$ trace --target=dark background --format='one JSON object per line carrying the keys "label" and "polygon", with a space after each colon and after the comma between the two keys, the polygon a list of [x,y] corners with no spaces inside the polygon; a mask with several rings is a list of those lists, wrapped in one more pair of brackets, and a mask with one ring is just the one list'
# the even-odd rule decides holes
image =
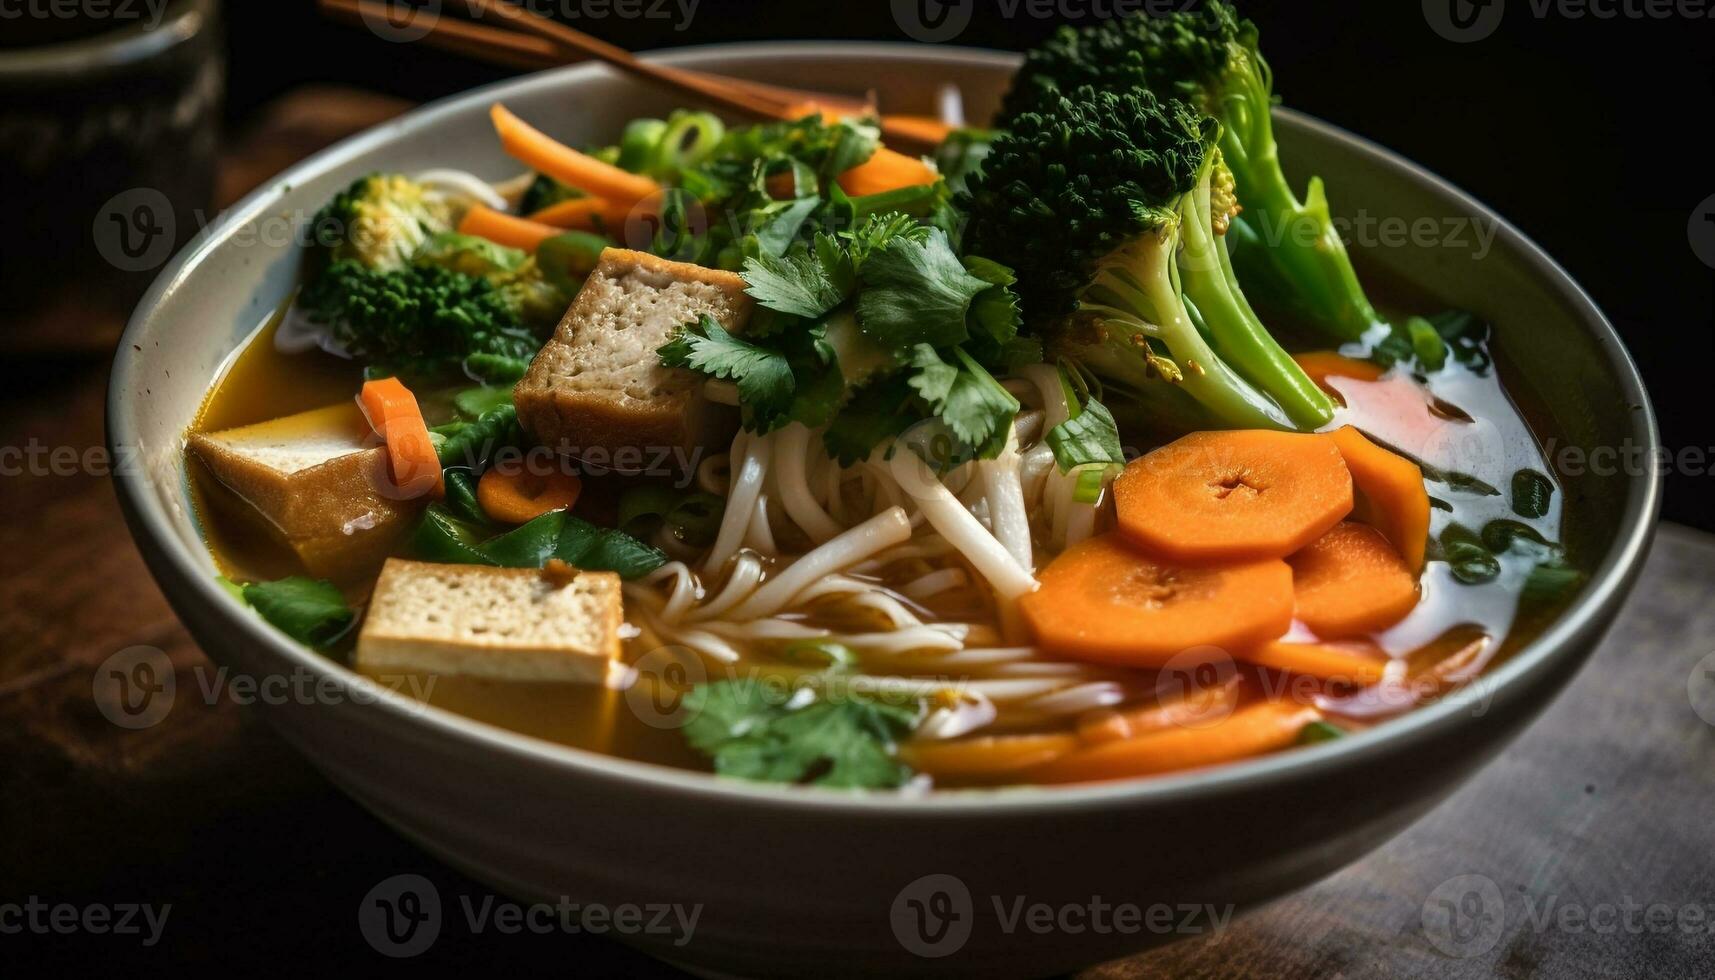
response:
{"label": "dark background", "polygon": [[[1688,222],[1715,187],[1703,148],[1715,92],[1715,19],[1537,16],[1531,0],[1504,0],[1506,13],[1496,33],[1476,43],[1451,43],[1431,30],[1420,0],[1318,0],[1239,4],[1263,29],[1263,47],[1286,103],[1397,149],[1474,194],[1537,240],[1583,284],[1618,327],[1644,372],[1670,448],[1715,446],[1707,407],[1715,361],[1715,274],[1689,246]],[[230,123],[237,124],[266,100],[305,82],[347,81],[418,100],[443,96],[507,74],[414,45],[383,44],[364,31],[326,24],[307,1],[229,4],[231,59]],[[858,38],[907,41],[886,0],[703,0],[687,33],[663,19],[580,19],[573,25],[633,50],[735,40],[782,38]],[[959,45],[1018,49],[1041,39],[1059,22],[1028,16],[1008,0],[970,0],[975,14]],[[1668,517],[1715,530],[1715,500],[1702,473],[1669,474]],[[1064,0],[1061,10],[1112,10],[1111,0]],[[1621,0],[1595,0],[1601,9],[1616,9]]]}

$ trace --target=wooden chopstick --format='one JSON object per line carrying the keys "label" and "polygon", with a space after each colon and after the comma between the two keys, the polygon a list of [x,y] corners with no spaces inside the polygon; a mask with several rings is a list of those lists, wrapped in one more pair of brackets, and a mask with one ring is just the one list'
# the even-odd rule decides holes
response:
{"label": "wooden chopstick", "polygon": [[[763,118],[788,119],[803,114],[803,107],[812,103],[835,115],[875,115],[873,99],[862,100],[653,64],[640,60],[623,49],[502,0],[467,0],[470,10],[506,22],[514,31],[440,15],[428,28],[422,40],[435,47],[514,68],[536,70],[593,58],[732,110]],[[884,140],[892,147],[931,153],[940,142],[919,117],[880,117]],[[387,8],[382,0],[317,0],[325,14],[349,24],[364,25],[386,15]]]}
{"label": "wooden chopstick", "polygon": [[[429,46],[508,67],[532,71],[574,63],[578,61],[553,42],[511,31],[497,29],[450,17],[441,17],[420,40]],[[318,7],[330,18],[352,26],[363,27],[373,22],[370,18],[384,15],[385,7],[367,0],[318,0]]]}

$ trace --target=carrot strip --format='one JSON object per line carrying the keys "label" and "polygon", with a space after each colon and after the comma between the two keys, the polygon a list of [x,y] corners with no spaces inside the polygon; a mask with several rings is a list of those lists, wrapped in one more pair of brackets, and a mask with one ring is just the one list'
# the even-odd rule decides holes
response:
{"label": "carrot strip", "polygon": [[944,142],[957,128],[934,117],[899,114],[884,116],[883,125],[886,134],[908,136],[930,144],[938,144]]}
{"label": "carrot strip", "polygon": [[1093,744],[1130,738],[1171,729],[1209,727],[1225,719],[1237,705],[1239,690],[1236,674],[1226,683],[1198,688],[1182,695],[1149,706],[1122,711],[1108,709],[1089,713],[1079,719],[1078,735],[1084,742]]}
{"label": "carrot strip", "polygon": [[1194,433],[1133,461],[1113,485],[1120,532],[1134,545],[1173,560],[1188,562],[1281,559],[1315,540],[1352,511],[1352,481],[1337,447],[1327,436],[1248,430]]}
{"label": "carrot strip", "polygon": [[1350,378],[1367,382],[1378,381],[1385,373],[1385,369],[1373,362],[1350,358],[1331,351],[1317,351],[1292,355],[1294,360],[1311,380],[1330,395],[1344,403],[1344,394],[1327,380],[1331,377]]}
{"label": "carrot strip", "polygon": [[1057,557],[1040,575],[1040,589],[1020,598],[1020,610],[1042,647],[1069,659],[1141,667],[1162,667],[1183,651],[1206,644],[1232,650],[1281,636],[1290,625],[1292,613],[1291,569],[1279,559],[1215,567],[1181,566],[1159,562],[1129,548],[1112,534],[1082,541]]}
{"label": "carrot strip", "polygon": [[1292,568],[1296,617],[1321,638],[1338,639],[1379,631],[1397,623],[1415,607],[1419,596],[1415,574],[1379,531],[1364,524],[1344,521],[1288,560]]}
{"label": "carrot strip", "polygon": [[571,199],[551,205],[528,216],[527,220],[553,226],[559,229],[594,231],[612,233],[623,229],[634,209],[633,205],[616,204],[602,198],[584,197]]}
{"label": "carrot strip", "polygon": [[358,403],[371,427],[384,441],[388,454],[390,474],[396,491],[402,499],[414,499],[430,493],[442,494],[442,471],[438,456],[416,398],[396,377],[365,382],[358,398]]}
{"label": "carrot strip", "polygon": [[881,146],[865,163],[842,172],[836,179],[841,189],[851,196],[858,197],[887,192],[905,187],[933,184],[939,177],[935,170],[921,160]]}
{"label": "carrot strip", "polygon": [[488,516],[503,523],[523,524],[552,511],[569,509],[575,505],[581,493],[581,481],[574,475],[557,472],[544,475],[523,471],[505,471],[498,467],[487,470],[478,482],[477,501]]}
{"label": "carrot strip", "polygon": [[1080,742],[1074,735],[1058,733],[1052,734],[993,736],[934,742],[910,743],[900,746],[901,759],[917,770],[938,778],[976,778],[1001,776],[1049,762],[1077,748]]}
{"label": "carrot strip", "polygon": [[1322,643],[1272,641],[1239,653],[1239,658],[1257,666],[1363,687],[1383,681],[1390,660],[1380,648],[1370,642]]}
{"label": "carrot strip", "polygon": [[506,246],[534,252],[546,238],[561,234],[565,229],[496,211],[481,205],[475,205],[469,209],[457,228],[460,233],[478,236]]}
{"label": "carrot strip", "polygon": [[1331,434],[1352,475],[1356,495],[1353,518],[1378,529],[1398,551],[1414,574],[1422,568],[1429,531],[1430,507],[1420,467],[1415,463],[1376,445],[1355,428],[1345,426]]}
{"label": "carrot strip", "polygon": [[491,118],[506,153],[536,170],[592,195],[618,202],[634,203],[660,191],[660,184],[649,177],[633,173],[591,157],[554,140],[517,117],[497,102],[491,109]]}
{"label": "carrot strip", "polygon": [[1240,709],[1216,726],[1201,729],[1179,728],[1091,746],[1063,756],[1019,775],[1025,780],[1042,783],[1089,782],[1163,773],[1235,761],[1290,747],[1295,744],[1304,725],[1322,719],[1316,708],[1285,701],[1265,701]]}

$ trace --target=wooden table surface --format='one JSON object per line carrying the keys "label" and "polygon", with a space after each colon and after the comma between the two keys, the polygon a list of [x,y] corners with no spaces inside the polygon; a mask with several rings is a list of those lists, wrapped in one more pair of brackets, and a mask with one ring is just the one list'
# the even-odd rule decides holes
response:
{"label": "wooden table surface", "polygon": [[[490,893],[402,840],[330,785],[270,731],[258,710],[225,698],[180,698],[162,723],[133,732],[109,723],[92,696],[95,665],[136,644],[164,650],[187,682],[209,666],[158,593],[129,540],[98,458],[107,367],[100,357],[36,359],[13,371],[0,398],[0,446],[24,452],[1,457],[0,570],[0,963],[6,976],[81,975],[118,964],[366,971],[382,963],[358,931],[357,906],[374,885],[398,873],[422,873],[442,894],[480,901]],[[1666,525],[1635,595],[1615,630],[1569,690],[1499,759],[1403,836],[1323,882],[1241,918],[1220,932],[1090,971],[1090,977],[1715,977],[1715,547],[1713,536]],[[416,963],[503,975],[513,970],[670,975],[673,971],[612,942],[585,937],[467,934],[449,928]],[[322,143],[398,109],[396,104],[322,91],[287,100],[235,149],[224,183],[226,200]],[[51,905],[172,904],[158,943],[145,948],[136,936],[8,931],[7,904],[34,900]]]}

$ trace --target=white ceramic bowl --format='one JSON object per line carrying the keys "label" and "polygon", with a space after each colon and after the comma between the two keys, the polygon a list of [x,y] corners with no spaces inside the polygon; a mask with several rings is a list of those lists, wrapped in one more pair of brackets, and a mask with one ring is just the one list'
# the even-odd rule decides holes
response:
{"label": "white ceramic bowl", "polygon": [[[114,449],[139,462],[117,476],[119,495],[140,549],[171,603],[213,660],[249,675],[309,675],[327,685],[320,702],[267,708],[280,731],[354,798],[454,866],[519,898],[703,905],[693,940],[679,947],[645,935],[630,940],[700,970],[748,974],[980,971],[1000,975],[1040,975],[1097,962],[1176,937],[1174,924],[1122,931],[1008,929],[995,908],[1027,903],[1250,906],[1331,873],[1399,832],[1503,746],[1568,679],[1606,626],[1639,567],[1657,511],[1657,483],[1645,475],[1583,476],[1567,483],[1572,547],[1595,570],[1590,584],[1557,624],[1472,689],[1356,737],[1211,771],[1081,788],[1022,788],[906,798],[745,784],[553,746],[409,701],[283,639],[217,586],[187,498],[182,439],[219,367],[293,287],[298,258],[289,241],[265,233],[281,214],[307,215],[360,173],[454,165],[497,180],[520,169],[500,153],[485,111],[495,99],[572,141],[611,139],[626,119],[673,108],[670,95],[589,65],[535,75],[431,105],[317,155],[262,188],[215,222],[165,270],[132,319],[112,376],[108,434]],[[1599,312],[1554,263],[1481,205],[1394,155],[1313,120],[1284,111],[1278,127],[1288,162],[1312,161],[1346,212],[1472,218],[1499,229],[1492,251],[1480,262],[1445,249],[1389,248],[1368,259],[1498,323],[1498,344],[1562,441],[1580,445],[1656,445],[1655,426],[1634,367]],[[994,108],[1015,60],[1005,55],[919,45],[790,44],[710,47],[661,55],[661,61],[827,90],[875,87],[892,110],[932,112],[934,82],[956,83],[978,119]]]}

